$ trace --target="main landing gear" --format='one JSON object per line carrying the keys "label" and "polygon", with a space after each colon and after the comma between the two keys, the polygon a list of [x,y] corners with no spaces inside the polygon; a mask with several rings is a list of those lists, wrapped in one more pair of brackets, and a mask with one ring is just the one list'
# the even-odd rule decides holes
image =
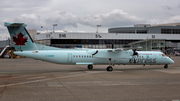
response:
{"label": "main landing gear", "polygon": [[[108,71],[113,71],[113,67],[115,64],[116,60],[114,60],[112,61],[110,57],[109,60],[109,66],[105,69]],[[87,68],[89,69],[93,69],[93,65],[88,65]]]}
{"label": "main landing gear", "polygon": [[87,68],[89,69],[93,69],[93,65],[88,65]]}
{"label": "main landing gear", "polygon": [[167,63],[164,67],[166,70],[168,67]]}
{"label": "main landing gear", "polygon": [[111,66],[114,66],[116,61],[117,60],[111,61],[111,58],[109,58],[109,66],[105,69],[108,71],[113,71],[113,67]]}

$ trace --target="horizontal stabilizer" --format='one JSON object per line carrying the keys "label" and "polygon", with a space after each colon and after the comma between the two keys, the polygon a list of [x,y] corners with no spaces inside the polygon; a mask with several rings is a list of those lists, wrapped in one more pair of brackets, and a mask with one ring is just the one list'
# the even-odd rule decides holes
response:
{"label": "horizontal stabilizer", "polygon": [[9,22],[5,22],[4,25],[8,27],[25,27],[28,26],[24,23],[17,23]]}

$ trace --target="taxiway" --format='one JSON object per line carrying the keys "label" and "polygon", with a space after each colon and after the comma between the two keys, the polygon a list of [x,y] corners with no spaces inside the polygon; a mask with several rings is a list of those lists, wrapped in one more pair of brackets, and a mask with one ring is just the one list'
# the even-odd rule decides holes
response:
{"label": "taxiway", "polygon": [[180,57],[172,57],[175,62],[174,64],[170,65],[168,69],[164,69],[164,65],[150,66],[125,66],[123,65],[117,66],[117,64],[112,72],[106,72],[106,65],[95,65],[93,70],[88,70],[86,65],[63,65],[50,63],[32,59],[28,58],[12,59],[0,59],[0,101],[55,101],[180,101]]}

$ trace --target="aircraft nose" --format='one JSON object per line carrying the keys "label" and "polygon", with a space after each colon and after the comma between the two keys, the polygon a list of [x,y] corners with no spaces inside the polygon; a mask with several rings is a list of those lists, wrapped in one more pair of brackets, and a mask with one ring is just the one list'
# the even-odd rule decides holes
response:
{"label": "aircraft nose", "polygon": [[169,58],[169,64],[173,64],[175,62],[173,60]]}

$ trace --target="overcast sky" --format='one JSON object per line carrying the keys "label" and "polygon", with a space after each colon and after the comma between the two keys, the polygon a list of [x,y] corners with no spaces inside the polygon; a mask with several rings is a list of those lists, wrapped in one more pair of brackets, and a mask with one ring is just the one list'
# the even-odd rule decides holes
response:
{"label": "overcast sky", "polygon": [[154,24],[173,23],[180,22],[180,0],[122,0],[0,0],[0,37],[9,36],[8,32],[6,27],[4,27],[4,22],[23,22],[27,24],[27,29],[36,29],[40,32],[46,32],[46,29],[40,27],[42,26],[46,27],[50,32],[53,29],[52,24],[59,24],[55,29],[57,31],[67,30],[69,32],[96,32],[96,25],[100,24],[103,26],[99,28],[99,32],[108,32],[108,28],[115,27],[119,27],[132,26],[135,24]]}

